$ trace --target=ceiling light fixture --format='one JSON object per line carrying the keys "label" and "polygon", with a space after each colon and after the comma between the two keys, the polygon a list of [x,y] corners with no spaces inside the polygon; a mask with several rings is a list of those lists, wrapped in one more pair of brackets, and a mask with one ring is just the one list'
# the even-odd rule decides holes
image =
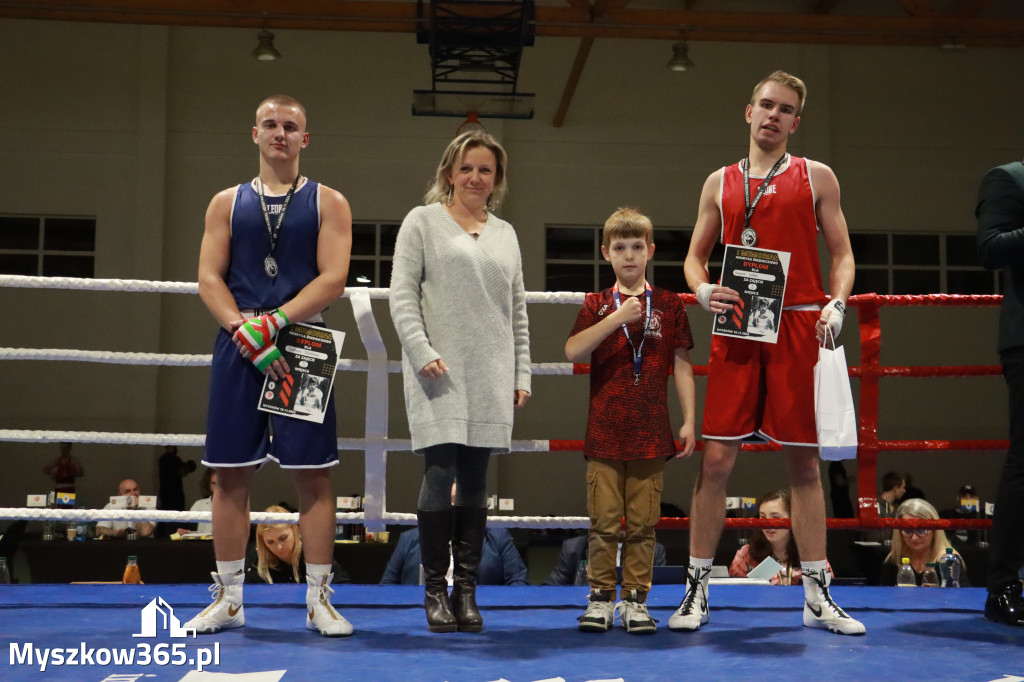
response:
{"label": "ceiling light fixture", "polygon": [[695,64],[688,56],[688,43],[684,41],[673,44],[673,56],[666,65],[669,70],[676,71],[685,71],[694,68]]}
{"label": "ceiling light fixture", "polygon": [[282,54],[274,47],[274,34],[265,28],[257,34],[258,41],[258,45],[252,52],[252,56],[256,59],[262,61],[273,61],[281,58]]}

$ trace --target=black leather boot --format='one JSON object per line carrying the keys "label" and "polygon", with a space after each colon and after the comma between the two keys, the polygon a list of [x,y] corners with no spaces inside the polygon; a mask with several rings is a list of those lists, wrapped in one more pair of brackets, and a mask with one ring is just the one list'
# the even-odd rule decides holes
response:
{"label": "black leather boot", "polygon": [[1024,626],[1024,598],[1021,583],[1018,581],[1005,586],[997,592],[990,592],[986,601],[984,615],[986,619],[1014,626]]}
{"label": "black leather boot", "polygon": [[421,559],[424,573],[425,591],[425,609],[429,630],[433,632],[455,632],[458,626],[449,599],[446,575],[449,565],[449,543],[452,535],[453,523],[453,511],[449,509],[440,511],[417,511]]}
{"label": "black leather boot", "polygon": [[487,509],[481,508],[455,507],[454,529],[452,543],[454,562],[454,584],[451,596],[451,600],[459,632],[478,632],[482,630],[483,622],[475,600],[477,577],[477,571],[481,558],[486,528]]}

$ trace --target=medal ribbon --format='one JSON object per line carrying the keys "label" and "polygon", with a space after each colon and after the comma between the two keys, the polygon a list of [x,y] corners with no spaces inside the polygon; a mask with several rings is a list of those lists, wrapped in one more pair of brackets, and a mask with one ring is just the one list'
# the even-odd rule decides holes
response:
{"label": "medal ribbon", "polygon": [[288,205],[295,191],[302,174],[298,174],[287,194],[275,225],[272,228],[269,213],[265,200],[263,180],[259,178],[259,194],[262,211],[267,229],[270,242],[270,248],[268,257],[273,257],[280,232]]}
{"label": "medal ribbon", "polygon": [[741,165],[743,173],[744,183],[745,215],[744,229],[750,229],[751,219],[758,203],[762,197],[766,189],[785,160],[790,156],[787,152],[776,162],[760,186],[752,202],[751,203],[749,184],[749,156],[745,158]]}
{"label": "medal ribbon", "polygon": [[[638,385],[642,366],[642,349],[650,323],[652,311],[652,287],[645,281],[646,313],[642,337],[639,347],[635,346],[632,341],[626,323],[622,325],[623,332],[632,350],[634,370],[634,385]],[[621,302],[617,283],[612,287],[612,292],[616,310],[620,308]]]}

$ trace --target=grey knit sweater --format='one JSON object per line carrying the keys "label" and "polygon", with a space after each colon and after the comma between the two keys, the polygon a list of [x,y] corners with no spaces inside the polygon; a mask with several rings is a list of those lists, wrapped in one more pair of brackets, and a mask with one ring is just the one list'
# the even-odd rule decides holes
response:
{"label": "grey knit sweater", "polygon": [[[531,390],[529,333],[520,250],[513,226],[490,214],[478,240],[467,233],[451,218],[440,203],[414,208],[403,221],[395,247],[390,294],[391,316],[403,348],[403,371],[405,398],[413,451],[419,454],[432,444],[451,443],[491,448],[494,453],[508,452],[511,444],[514,390]],[[445,376],[435,379],[422,378],[418,371],[440,357],[450,369]]]}

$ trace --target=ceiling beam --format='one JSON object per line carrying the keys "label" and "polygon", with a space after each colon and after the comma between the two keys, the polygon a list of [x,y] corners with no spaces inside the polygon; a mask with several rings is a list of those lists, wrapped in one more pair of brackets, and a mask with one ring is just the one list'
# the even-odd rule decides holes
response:
{"label": "ceiling beam", "polygon": [[[613,0],[609,0],[603,22],[593,22],[590,6],[571,0],[572,6],[536,6],[536,35],[555,37],[605,37],[677,40],[683,31],[690,41],[865,45],[940,46],[955,37],[961,45],[984,47],[1024,47],[1024,6],[1016,17],[991,17],[930,13],[931,5],[921,5],[915,0],[898,0],[902,6],[930,12],[917,16],[879,16],[761,12],[732,13],[689,10],[657,10],[623,7]],[[229,0],[0,0],[0,17],[31,19],[196,26],[319,30],[413,32],[419,27],[415,2],[364,0],[251,0],[245,3]],[[985,0],[967,0],[959,7],[980,13],[985,7]]]}
{"label": "ceiling beam", "polygon": [[929,4],[930,0],[897,0],[898,4],[903,7],[904,11],[911,16],[924,16],[935,13]]}
{"label": "ceiling beam", "polygon": [[811,11],[815,14],[829,14],[834,10],[838,0],[813,0]]}
{"label": "ceiling beam", "polygon": [[594,41],[594,37],[583,37],[581,41],[556,112],[553,118],[553,127],[558,128],[562,127],[567,116],[568,110],[580,79]]}
{"label": "ceiling beam", "polygon": [[737,13],[653,10],[636,8],[609,9],[607,21],[599,24],[588,23],[582,13],[568,8],[537,7],[537,36],[583,36],[678,40],[682,31],[690,41],[863,45],[940,46],[954,37],[962,44],[969,46],[1002,47],[1024,47],[1024,6],[1019,16],[994,18],[983,17],[969,18],[928,14],[924,17],[824,15],[769,13]]}
{"label": "ceiling beam", "polygon": [[950,12],[951,15],[971,18],[980,16],[984,12],[991,6],[993,0],[962,0],[959,5]]}
{"label": "ceiling beam", "polygon": [[[563,125],[590,52],[594,41],[594,37],[588,36],[582,38],[565,86],[557,109],[553,119],[553,127],[559,128]],[[606,20],[609,7],[620,9],[626,6],[630,0],[594,0],[593,6],[589,8],[592,22],[602,22]],[[576,7],[581,0],[570,0],[570,4]]]}

